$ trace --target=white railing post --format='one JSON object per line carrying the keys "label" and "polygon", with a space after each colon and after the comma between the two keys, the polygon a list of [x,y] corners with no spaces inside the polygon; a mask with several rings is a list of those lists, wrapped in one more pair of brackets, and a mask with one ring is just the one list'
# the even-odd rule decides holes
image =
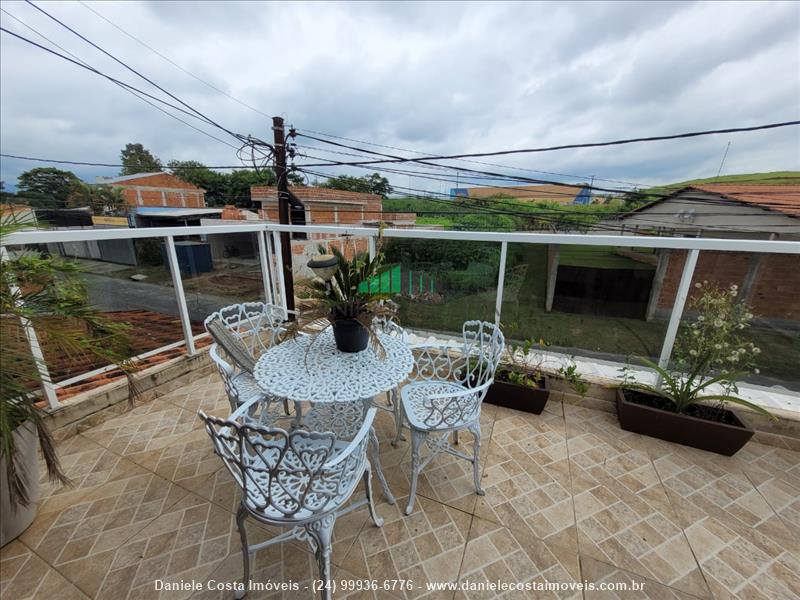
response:
{"label": "white railing post", "polygon": [[182,280],[173,237],[168,235],[166,239],[167,253],[170,271],[174,287],[187,350],[187,355],[194,355],[196,352],[194,341]]}
{"label": "white railing post", "polygon": [[376,242],[374,236],[370,235],[368,238],[368,249],[370,261],[374,258],[376,253]]}
{"label": "white railing post", "polygon": [[265,232],[257,232],[258,247],[259,253],[259,259],[260,263],[265,302],[271,304],[273,303],[272,284],[270,274],[270,260],[268,248],[268,241],[265,236]]}
{"label": "white railing post", "polygon": [[278,274],[277,278],[280,290],[281,305],[284,310],[284,318],[288,318],[288,308],[285,291],[285,280],[284,275],[282,251],[280,237],[280,233],[277,231],[273,231],[273,244],[275,249],[276,261],[276,270]]}
{"label": "white railing post", "polygon": [[507,255],[507,242],[501,242],[501,250],[496,298],[495,313],[495,324],[500,325],[501,312],[503,297],[503,293],[505,274]]}
{"label": "white railing post", "polygon": [[[60,407],[55,387],[50,376],[38,338],[34,328],[29,319],[20,315],[20,323],[28,342],[31,354],[34,360],[41,382],[41,386],[43,394],[50,408],[55,409]],[[16,305],[21,308],[22,304],[19,298],[19,288],[14,284],[10,282],[10,289],[11,293],[16,299]],[[0,262],[4,262],[8,260],[8,254],[7,250],[4,246],[0,246]]]}
{"label": "white railing post", "polygon": [[[667,368],[672,352],[678,330],[682,317],[684,308],[689,292],[699,253],[698,249],[693,249],[688,252],[686,257],[683,270],[674,302],[658,363],[660,367]],[[661,384],[660,376],[656,381],[657,386]]]}

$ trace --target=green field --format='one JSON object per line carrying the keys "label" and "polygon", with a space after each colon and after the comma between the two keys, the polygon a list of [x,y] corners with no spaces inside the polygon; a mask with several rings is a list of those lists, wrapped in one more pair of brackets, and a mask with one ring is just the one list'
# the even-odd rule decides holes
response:
{"label": "green field", "polygon": [[[620,361],[632,356],[658,357],[666,329],[666,320],[646,320],[554,312],[547,313],[544,308],[546,289],[546,247],[530,244],[515,244],[510,247],[502,312],[503,327],[508,337],[515,339],[530,337],[545,340],[566,353],[589,355]],[[414,301],[406,297],[399,297],[401,323],[408,327],[434,331],[459,332],[464,320],[477,319],[493,320],[496,295],[496,287],[476,293],[452,292],[444,295],[443,303],[437,304]],[[797,367],[800,362],[800,333],[777,330],[764,327],[754,327],[750,329],[752,341],[762,349],[761,375],[753,381],[771,384],[780,383],[792,389],[800,389]],[[575,247],[561,247],[562,257],[585,266],[616,267],[620,264],[609,248],[604,253],[586,253]],[[510,274],[517,265],[528,264],[525,277],[515,296],[509,284]]]}

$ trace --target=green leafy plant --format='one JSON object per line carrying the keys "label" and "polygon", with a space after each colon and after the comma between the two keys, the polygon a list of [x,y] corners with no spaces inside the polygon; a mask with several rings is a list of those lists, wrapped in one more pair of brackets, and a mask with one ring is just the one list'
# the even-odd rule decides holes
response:
{"label": "green leafy plant", "polygon": [[[371,345],[381,353],[383,349],[373,324],[375,318],[390,319],[394,317],[396,310],[394,303],[384,302],[390,298],[391,294],[372,291],[372,281],[386,271],[382,249],[382,237],[379,233],[374,256],[370,257],[368,252],[354,252],[352,259],[348,259],[337,249],[331,246],[330,251],[337,259],[337,267],[329,283],[316,277],[299,288],[308,308],[300,311],[295,321],[290,324],[287,331],[288,335],[295,335],[302,331],[317,334],[340,319],[356,320],[367,330]],[[318,249],[321,254],[327,254],[327,249],[321,244]]]}
{"label": "green leafy plant", "polygon": [[[26,327],[33,328],[46,355],[63,356],[76,362],[86,359],[101,359],[109,364],[117,364],[129,377],[135,367],[129,362],[128,325],[109,320],[93,309],[88,302],[87,291],[76,264],[32,251],[19,251],[9,255],[2,263],[0,274],[0,330],[3,340],[3,351],[0,355],[0,457],[5,459],[11,506],[26,506],[30,503],[29,484],[31,477],[38,477],[38,473],[27,473],[16,450],[14,431],[27,423],[34,426],[50,480],[67,484],[68,479],[61,468],[53,440],[45,421],[46,414],[39,390],[42,382],[38,363],[31,353],[26,334]],[[11,216],[4,216],[0,221],[0,245],[5,246],[6,236],[26,226]],[[132,403],[136,391],[132,385],[130,397]]]}
{"label": "green leafy plant", "polygon": [[[689,303],[689,308],[697,313],[696,318],[683,324],[676,339],[672,368],[664,368],[645,358],[639,358],[642,363],[656,372],[661,382],[659,386],[634,381],[630,368],[622,369],[622,388],[652,395],[664,400],[668,409],[678,413],[687,413],[699,404],[709,404],[722,408],[728,403],[744,406],[764,415],[773,417],[767,410],[738,396],[736,381],[755,368],[756,357],[760,354],[760,349],[744,337],[753,316],[748,306],[737,300],[738,288],[734,285],[726,289],[705,282],[694,284],[698,291]],[[708,392],[710,387],[718,384],[722,389],[721,393]]]}
{"label": "green leafy plant", "polygon": [[577,367],[574,357],[570,357],[570,359],[559,367],[558,372],[563,379],[565,380],[572,390],[576,392],[579,396],[584,397],[589,389],[589,385],[587,381],[583,379]]}
{"label": "green leafy plant", "polygon": [[[506,353],[498,370],[501,378],[515,384],[532,388],[540,388],[544,386],[545,376],[542,368],[546,358],[543,352],[550,344],[542,339],[528,338],[518,342],[511,341],[513,335],[518,329],[517,324],[513,323],[507,327],[507,338]],[[534,354],[530,354],[534,350],[538,351]]]}

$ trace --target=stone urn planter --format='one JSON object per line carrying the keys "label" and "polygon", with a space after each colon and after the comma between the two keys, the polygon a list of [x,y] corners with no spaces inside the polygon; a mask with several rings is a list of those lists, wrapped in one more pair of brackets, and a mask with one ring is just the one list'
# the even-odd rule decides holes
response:
{"label": "stone urn planter", "polygon": [[13,433],[15,439],[16,455],[27,477],[28,487],[28,494],[30,501],[27,507],[17,506],[12,506],[6,471],[6,457],[0,458],[0,547],[14,540],[30,526],[37,515],[39,495],[39,469],[37,451],[38,438],[35,427],[28,421],[17,428]]}
{"label": "stone urn planter", "polygon": [[746,426],[732,411],[704,405],[695,405],[696,414],[685,414],[672,412],[659,407],[663,402],[659,397],[639,391],[623,390],[617,389],[616,405],[620,426],[625,430],[727,456],[732,456],[746,444],[754,434],[754,430]]}

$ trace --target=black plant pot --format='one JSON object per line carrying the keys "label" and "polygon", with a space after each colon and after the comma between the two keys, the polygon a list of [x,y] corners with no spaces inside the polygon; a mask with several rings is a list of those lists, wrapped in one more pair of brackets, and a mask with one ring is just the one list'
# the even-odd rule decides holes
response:
{"label": "black plant pot", "polygon": [[333,331],[337,349],[343,352],[352,353],[363,351],[367,346],[369,339],[368,331],[357,319],[338,319],[333,324]]}
{"label": "black plant pot", "polygon": [[499,381],[495,379],[494,383],[489,387],[485,399],[487,403],[538,415],[542,413],[549,397],[549,391],[543,388],[536,388],[505,381]]}
{"label": "black plant pot", "polygon": [[732,456],[745,445],[754,434],[754,430],[743,424],[733,412],[725,410],[725,417],[731,424],[696,417],[664,410],[629,400],[624,390],[618,388],[616,404],[619,421],[622,429],[668,441],[728,456]]}

